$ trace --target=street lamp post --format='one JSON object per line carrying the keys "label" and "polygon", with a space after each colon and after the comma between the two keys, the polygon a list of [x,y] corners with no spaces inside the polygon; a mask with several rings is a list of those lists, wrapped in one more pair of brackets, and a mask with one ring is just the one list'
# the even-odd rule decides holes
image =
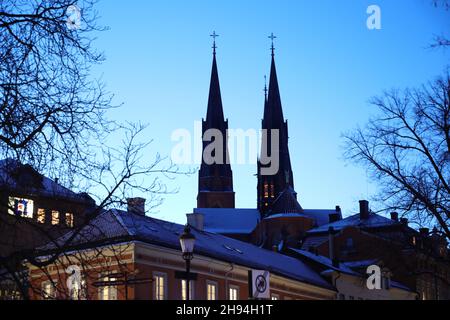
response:
{"label": "street lamp post", "polygon": [[189,224],[187,224],[184,229],[183,233],[179,238],[184,260],[185,260],[186,264],[186,300],[189,301],[190,299],[190,263],[193,258],[193,253],[195,241],[195,236],[191,232]]}

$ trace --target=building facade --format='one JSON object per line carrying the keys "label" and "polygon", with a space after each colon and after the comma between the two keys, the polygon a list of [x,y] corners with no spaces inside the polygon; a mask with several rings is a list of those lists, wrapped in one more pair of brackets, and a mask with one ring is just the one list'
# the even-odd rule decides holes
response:
{"label": "building facade", "polygon": [[[155,219],[134,212],[111,210],[99,216],[77,236],[72,247],[54,263],[41,269],[30,265],[29,270],[31,286],[30,293],[33,299],[89,299],[186,300],[186,280],[180,279],[176,274],[185,270],[185,263],[182,257],[179,238],[184,226]],[[316,272],[300,260],[214,233],[193,229],[196,240],[194,258],[191,263],[191,272],[197,275],[196,279],[191,281],[190,298],[202,300],[249,300],[248,279],[248,271],[261,269],[270,272],[270,294],[272,299],[336,299],[336,292],[332,285]],[[68,285],[68,280],[73,274],[72,269],[79,270],[80,286],[74,291]],[[124,283],[126,277],[130,283]],[[47,249],[51,252],[51,244]]]}
{"label": "building facade", "polygon": [[4,262],[0,267],[0,299],[16,299],[22,296],[17,287],[17,281],[14,281],[14,277],[25,283],[26,279],[23,275],[22,260],[27,257],[27,252],[60,236],[82,224],[86,213],[95,209],[95,202],[89,195],[76,193],[62,186],[56,181],[44,176],[28,165],[24,165],[14,160],[6,159],[0,162],[0,256]]}
{"label": "building facade", "polygon": [[[403,218],[399,219],[398,214],[393,212],[390,219],[371,212],[367,201],[360,201],[360,213],[309,230],[302,242],[301,248],[321,256],[344,263],[349,263],[358,267],[364,273],[370,264],[375,264],[390,270],[392,278],[418,293],[420,299],[427,300],[450,299],[450,257],[446,238],[436,230],[430,231],[423,227],[419,232],[409,227],[407,219]],[[372,262],[367,264],[358,263],[358,261],[367,261]]]}

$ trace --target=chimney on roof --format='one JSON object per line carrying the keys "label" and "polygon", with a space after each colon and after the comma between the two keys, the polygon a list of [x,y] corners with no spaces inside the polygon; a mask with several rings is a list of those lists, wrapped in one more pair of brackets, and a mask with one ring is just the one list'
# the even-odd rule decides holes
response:
{"label": "chimney on roof", "polygon": [[391,212],[390,215],[391,216],[391,220],[398,222],[399,221],[398,216],[398,212]]}
{"label": "chimney on roof", "polygon": [[400,218],[400,221],[403,225],[408,226],[408,219],[406,218]]}
{"label": "chimney on roof", "polygon": [[340,220],[341,218],[339,213],[332,213],[334,214],[329,214],[329,223],[332,223]]}
{"label": "chimney on roof", "polygon": [[187,223],[191,226],[199,230],[203,230],[204,228],[204,215],[200,213],[188,213],[190,214],[186,214],[187,218]]}
{"label": "chimney on roof", "polygon": [[128,213],[132,213],[140,215],[145,216],[145,205],[146,199],[138,197],[134,197],[136,198],[127,198],[127,211]]}
{"label": "chimney on roof", "polygon": [[366,200],[360,200],[359,202],[360,210],[359,215],[360,213],[360,218],[361,220],[368,219],[369,217],[369,202]]}
{"label": "chimney on roof", "polygon": [[429,234],[429,228],[420,228],[419,231],[421,236],[423,237],[427,237]]}

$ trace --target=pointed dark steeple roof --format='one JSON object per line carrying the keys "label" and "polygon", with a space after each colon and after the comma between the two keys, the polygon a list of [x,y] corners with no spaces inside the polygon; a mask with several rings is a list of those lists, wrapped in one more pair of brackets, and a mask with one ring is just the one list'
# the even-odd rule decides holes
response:
{"label": "pointed dark steeple roof", "polygon": [[[225,120],[222,103],[216,56],[216,50],[215,39],[218,35],[214,32],[212,36],[214,39],[213,52],[213,59],[210,84],[206,119],[202,123],[202,136],[204,136],[205,132],[210,129],[220,130],[223,143],[222,149],[223,155],[215,155],[221,159],[221,163],[206,163],[203,157],[199,173],[199,180],[197,202],[197,208],[234,208],[235,202],[235,197],[233,189],[233,183],[231,166],[227,160],[228,149],[227,140],[228,120]],[[212,142],[209,141],[203,141],[203,151]]]}
{"label": "pointed dark steeple roof", "polygon": [[206,123],[209,128],[222,128],[218,126],[224,122],[224,116],[221,95],[217,64],[215,50],[213,54],[213,59],[211,75],[209,94],[207,112]]}
{"label": "pointed dark steeple roof", "polygon": [[[263,142],[262,150],[267,150],[269,153],[272,148],[271,130],[275,129],[279,130],[279,147],[278,151],[279,161],[279,171],[273,175],[262,175],[261,170],[265,165],[258,163],[258,209],[265,214],[299,211],[301,208],[296,199],[296,195],[294,188],[293,174],[291,164],[288,145],[288,124],[284,119],[280,93],[277,76],[273,43],[272,48],[271,68],[269,82],[269,90],[267,98],[265,99],[264,112],[264,116],[262,122],[262,129],[268,130],[268,140]],[[272,42],[275,37],[271,35]]]}
{"label": "pointed dark steeple roof", "polygon": [[269,84],[269,90],[267,102],[267,118],[265,113],[265,119],[270,123],[266,123],[269,125],[268,128],[281,129],[284,122],[284,120],[282,108],[281,99],[278,82],[274,55],[272,55],[271,68]]}

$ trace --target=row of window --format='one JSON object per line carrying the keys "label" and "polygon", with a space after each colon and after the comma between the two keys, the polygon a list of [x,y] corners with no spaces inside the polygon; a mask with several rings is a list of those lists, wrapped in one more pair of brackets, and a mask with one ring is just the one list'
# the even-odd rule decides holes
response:
{"label": "row of window", "polygon": [[[85,279],[81,279],[81,283],[74,282],[72,287],[69,291],[69,298],[72,300],[85,300],[87,297],[87,287]],[[57,299],[57,291],[56,293],[57,282],[47,281],[42,283],[41,287],[42,293],[42,297],[46,300],[52,300]],[[98,289],[98,300],[118,300],[117,286],[105,286]],[[100,277],[101,280],[107,282],[113,282],[117,280],[117,279],[109,277]]]}
{"label": "row of window", "polygon": [[[158,272],[154,273],[153,296],[155,300],[168,300],[168,282],[167,274]],[[85,281],[83,278],[79,284],[75,283],[69,293],[69,297],[73,300],[82,300],[86,299],[87,286]],[[106,286],[98,288],[98,300],[118,300],[118,295],[117,286]],[[56,290],[57,284],[50,281],[42,282],[42,294],[43,298],[48,300],[57,298]],[[214,281],[206,280],[206,300],[217,300],[219,291],[218,283]],[[239,300],[239,287],[234,285],[228,285],[228,300]],[[181,300],[187,300],[187,280],[181,280]],[[189,288],[189,300],[195,300],[195,282],[191,280]],[[117,279],[109,277],[101,277],[101,280],[106,282],[108,281],[113,282],[117,280]],[[270,295],[272,300],[279,300],[279,295],[274,294]]]}
{"label": "row of window", "polygon": [[[33,219],[34,207],[34,201],[30,199],[19,198],[15,197],[9,197],[9,208],[8,210],[9,214],[26,218]],[[63,217],[61,217],[61,213],[57,210],[51,210],[50,221],[52,225],[59,225],[62,221],[60,220],[64,219],[64,224],[68,227],[72,228],[74,225],[74,217],[72,213],[65,213]],[[46,214],[46,210],[39,208],[36,213],[36,218],[37,222],[42,224],[46,223],[47,216]]]}
{"label": "row of window", "polygon": [[[154,273],[154,290],[153,295],[155,300],[168,300],[168,281],[167,274],[163,273]],[[213,281],[207,280],[206,283],[206,300],[218,300],[218,283]],[[228,289],[228,296],[229,300],[239,300],[239,286],[230,285]],[[181,300],[187,300],[187,280],[181,280]],[[195,299],[195,281],[190,280],[189,285],[189,299],[191,300]]]}
{"label": "row of window", "polygon": [[[168,298],[167,285],[167,274],[161,273],[154,273],[154,300],[165,300]],[[218,289],[219,291],[218,283],[214,281],[206,280],[206,300],[218,300]],[[239,300],[239,287],[234,285],[228,285],[228,300]],[[181,296],[182,300],[186,300],[187,292],[187,280],[181,280]],[[189,290],[189,296],[190,300],[195,299],[194,290],[195,286],[195,282],[191,280]],[[271,294],[271,300],[279,300],[279,295],[275,294]]]}
{"label": "row of window", "polygon": [[[266,182],[264,185],[264,198],[269,198],[269,186]],[[271,184],[270,187],[270,197],[272,198],[276,197],[275,196],[274,184]]]}

